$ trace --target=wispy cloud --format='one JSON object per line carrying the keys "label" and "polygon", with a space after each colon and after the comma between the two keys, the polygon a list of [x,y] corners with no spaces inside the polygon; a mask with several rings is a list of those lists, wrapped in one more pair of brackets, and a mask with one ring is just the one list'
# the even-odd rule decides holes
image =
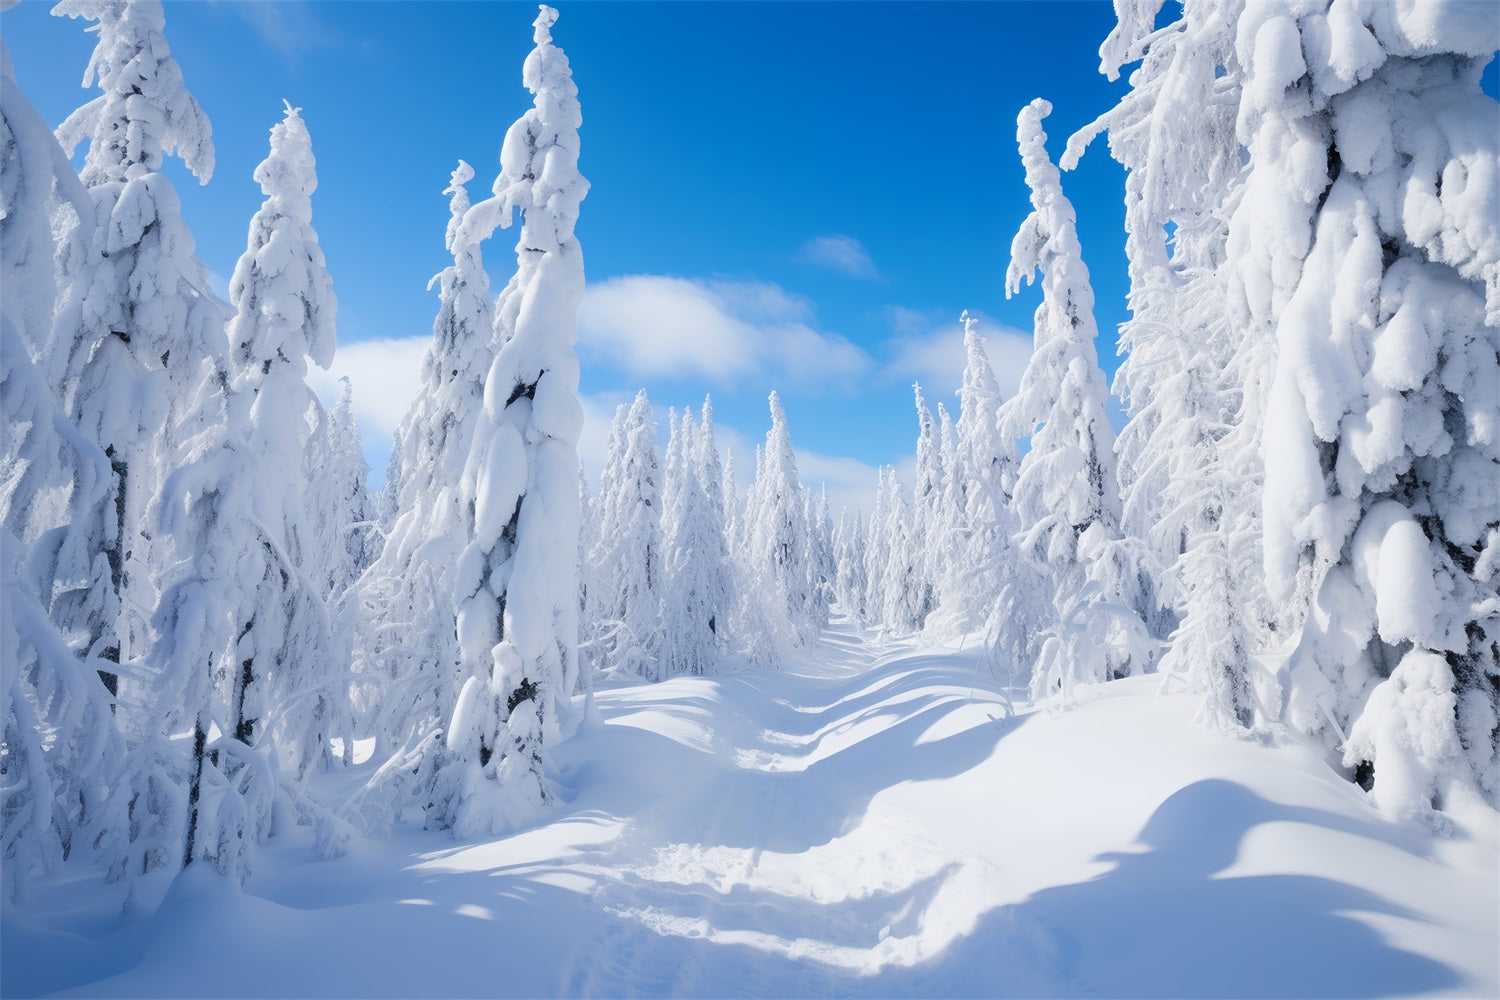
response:
{"label": "wispy cloud", "polygon": [[315,13],[313,4],[307,0],[283,0],[273,3],[266,0],[211,0],[212,5],[230,12],[242,19],[262,37],[265,42],[287,57],[300,52],[341,42],[340,36],[325,25]]}
{"label": "wispy cloud", "polygon": [[880,274],[869,252],[859,240],[843,234],[834,234],[812,238],[802,246],[797,257],[806,263],[824,268],[856,278],[868,280],[879,280]]}
{"label": "wispy cloud", "polygon": [[579,313],[580,352],[604,358],[636,378],[699,376],[718,386],[731,386],[753,375],[769,375],[782,385],[815,385],[847,388],[875,365],[867,353],[843,337],[816,329],[811,304],[774,284],[690,278],[666,275],[637,275],[612,278],[587,288]]}
{"label": "wispy cloud", "polygon": [[[889,380],[917,380],[934,395],[955,392],[961,384],[966,360],[962,325],[956,317],[898,307],[888,307],[887,314],[894,335],[882,347],[886,358],[880,369],[881,376]],[[1032,352],[1033,334],[970,311],[978,322],[978,331],[985,339],[986,353],[1003,394],[1008,398],[1015,393]]]}

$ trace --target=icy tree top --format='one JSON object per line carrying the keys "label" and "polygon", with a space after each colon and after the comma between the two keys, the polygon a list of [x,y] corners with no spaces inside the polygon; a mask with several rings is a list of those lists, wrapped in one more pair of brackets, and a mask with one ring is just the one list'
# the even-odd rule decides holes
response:
{"label": "icy tree top", "polygon": [[52,14],[96,21],[97,42],[81,84],[86,88],[97,84],[102,94],[73,113],[58,129],[58,140],[70,156],[81,140],[90,140],[81,179],[88,186],[129,179],[160,170],[165,154],[176,153],[201,183],[207,183],[215,167],[210,120],[185,85],[181,71],[163,35],[164,16],[160,0],[60,0]]}
{"label": "icy tree top", "polygon": [[335,345],[336,300],[311,220],[311,194],[317,187],[315,161],[307,128],[297,109],[285,102],[284,119],[271,128],[269,154],[253,173],[267,199],[252,219],[246,248],[230,281],[230,301],[238,310],[229,332],[238,362],[255,378],[265,362],[285,358],[300,375],[305,374],[305,355],[325,369],[331,363]]}
{"label": "icy tree top", "polygon": [[523,217],[524,245],[546,253],[572,241],[580,204],[590,185],[578,172],[579,139],[577,131],[583,120],[567,56],[552,43],[550,28],[558,18],[557,10],[543,6],[535,24],[536,48],[528,55],[523,68],[523,83],[534,96],[534,107],[512,125],[505,137],[500,156],[501,171],[493,185],[494,197],[476,205],[466,225],[481,239],[496,227],[509,228],[513,210],[519,207]]}
{"label": "icy tree top", "polygon": [[539,13],[534,23],[534,41],[537,45],[550,44],[552,39],[550,29],[558,21],[559,11],[542,3],[539,7]]}
{"label": "icy tree top", "polygon": [[270,138],[270,155],[258,165],[253,175],[267,198],[275,201],[280,213],[299,222],[309,222],[311,217],[310,197],[317,187],[316,163],[306,125],[300,115],[300,110],[284,100],[284,119],[272,126]]}
{"label": "icy tree top", "polygon": [[450,185],[442,192],[450,197],[450,221],[446,231],[446,248],[458,259],[461,249],[468,245],[465,239],[463,227],[463,220],[470,206],[470,201],[467,184],[475,175],[473,168],[461,158],[450,176]]}

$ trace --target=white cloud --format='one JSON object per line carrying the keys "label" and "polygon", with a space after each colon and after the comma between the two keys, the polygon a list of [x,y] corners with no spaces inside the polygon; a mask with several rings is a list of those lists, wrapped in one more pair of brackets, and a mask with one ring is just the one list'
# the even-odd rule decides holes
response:
{"label": "white cloud", "polygon": [[307,382],[327,407],[336,403],[342,393],[338,381],[347,375],[352,385],[353,409],[367,453],[374,448],[387,452],[394,432],[410,405],[420,385],[422,359],[432,341],[430,336],[370,339],[339,345],[331,368],[327,371],[312,367]]}
{"label": "white cloud", "polygon": [[664,275],[637,275],[611,278],[587,288],[579,313],[580,353],[602,357],[636,378],[700,376],[719,386],[732,385],[751,375],[767,375],[785,385],[849,386],[874,365],[867,353],[843,337],[814,329],[810,304],[773,284],[717,280],[711,281]]}
{"label": "white cloud", "polygon": [[[956,392],[961,383],[966,360],[962,325],[956,320],[892,306],[888,311],[895,334],[883,347],[888,357],[880,370],[885,379],[917,380],[934,396]],[[1032,354],[1033,338],[1031,333],[1000,323],[989,317],[970,312],[978,321],[978,331],[985,339],[986,353],[997,378],[1002,393],[1007,399],[1016,393],[1022,374]]]}
{"label": "white cloud", "polygon": [[880,276],[877,268],[868,251],[858,239],[842,234],[815,237],[803,245],[797,257],[805,262],[856,278],[872,280],[878,280]]}

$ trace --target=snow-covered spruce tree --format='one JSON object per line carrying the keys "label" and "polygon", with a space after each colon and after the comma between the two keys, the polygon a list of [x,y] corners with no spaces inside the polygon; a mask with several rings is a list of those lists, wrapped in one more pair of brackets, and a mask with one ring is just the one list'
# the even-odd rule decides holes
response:
{"label": "snow-covered spruce tree", "polygon": [[[945,605],[943,617],[955,631],[962,633],[989,620],[998,595],[1009,587],[1017,567],[1009,549],[1013,528],[1008,506],[1018,463],[1014,441],[1002,436],[997,419],[1003,400],[975,320],[964,312],[965,369],[960,389],[960,416],[952,431],[955,453],[948,464],[942,504],[946,517],[938,532],[943,572],[938,583]],[[1028,636],[1030,619],[1018,604],[1007,611],[1007,635]],[[1023,597],[1031,594],[1030,589],[1010,588]]]}
{"label": "snow-covered spruce tree", "polygon": [[[716,437],[711,396],[706,395],[702,405],[701,418],[696,437],[697,453],[688,459],[695,465],[705,500],[704,516],[712,531],[708,546],[710,569],[705,590],[720,602],[715,621],[715,632],[724,651],[742,646],[751,633],[739,631],[744,624],[734,613],[738,591],[735,562],[730,551],[731,532],[728,509],[734,501],[732,457],[722,463]],[[726,489],[731,492],[726,500]]]}
{"label": "snow-covered spruce tree", "polygon": [[913,513],[902,486],[897,479],[894,467],[886,467],[885,512],[886,526],[882,534],[885,547],[877,556],[882,565],[883,581],[881,588],[883,595],[880,618],[886,629],[898,634],[909,634],[920,628],[919,603],[922,593],[917,571],[919,560],[913,546]]}
{"label": "snow-covered spruce tree", "polygon": [[[102,682],[99,649],[75,650],[49,617],[47,606],[55,591],[87,590],[91,577],[108,575],[107,565],[89,546],[90,515],[99,509],[112,483],[108,460],[62,413],[42,372],[33,363],[19,321],[51,320],[45,312],[28,312],[15,296],[44,292],[52,283],[44,265],[35,287],[8,280],[0,286],[0,554],[0,737],[6,750],[0,757],[0,885],[8,899],[22,895],[30,878],[72,856],[89,856],[101,847],[107,860],[122,850],[129,833],[123,798],[112,794],[124,749],[112,713],[112,698]],[[8,242],[21,224],[37,217],[9,206],[0,223],[0,240]],[[20,98],[9,75],[1,77],[6,122]],[[36,237],[30,244],[50,266],[50,239]],[[34,139],[54,142],[44,129]]]}
{"label": "snow-covered spruce tree", "polygon": [[[1216,617],[1211,598],[1194,596],[1187,581],[1203,574],[1176,564],[1195,540],[1216,546],[1221,522],[1229,527],[1223,539],[1234,567],[1231,609],[1240,632],[1259,645],[1273,623],[1259,566],[1261,460],[1259,442],[1266,376],[1264,341],[1235,313],[1227,246],[1229,217],[1243,184],[1242,149],[1234,129],[1243,76],[1233,42],[1242,0],[1189,0],[1168,29],[1155,30],[1162,0],[1132,0],[1117,7],[1120,22],[1101,50],[1102,70],[1113,79],[1125,63],[1139,61],[1130,92],[1113,109],[1071,138],[1063,166],[1070,169],[1092,137],[1107,129],[1111,153],[1126,167],[1127,253],[1130,262],[1132,319],[1121,328],[1123,358],[1115,384],[1130,416],[1117,444],[1124,535],[1144,542],[1142,582],[1149,587],[1141,610],[1155,636],[1164,637],[1192,603]],[[1184,669],[1198,661],[1174,657]]]}
{"label": "snow-covered spruce tree", "polygon": [[[163,570],[163,592],[153,620],[156,638],[148,657],[151,667],[147,697],[155,712],[154,729],[132,748],[125,765],[132,794],[130,850],[117,874],[142,874],[208,860],[222,873],[248,876],[248,845],[269,836],[277,781],[272,745],[252,749],[245,734],[237,733],[228,693],[241,691],[236,638],[259,575],[242,579],[237,567],[263,560],[264,529],[258,526],[254,500],[258,462],[241,435],[230,429],[234,390],[223,367],[215,379],[204,381],[187,409],[196,433],[186,433],[178,464],[161,490],[156,528],[172,542],[172,556]],[[185,761],[171,736],[184,731],[193,733]]]}
{"label": "snow-covered spruce tree", "polygon": [[464,471],[484,404],[484,381],[496,354],[493,307],[479,239],[463,223],[471,204],[467,187],[474,170],[460,159],[444,192],[451,200],[445,241],[453,262],[428,283],[439,287],[439,307],[433,326],[433,340],[422,360],[421,387],[396,433],[392,466],[400,454],[400,473],[390,480],[394,503],[393,520],[378,558],[361,580],[360,639],[356,652],[360,703],[382,751],[413,746],[447,726],[465,678],[458,647],[452,569],[473,531],[473,507],[460,497]]}
{"label": "snow-covered spruce tree", "polygon": [[306,383],[308,359],[327,369],[334,354],[336,300],[311,218],[311,197],[317,186],[315,161],[307,128],[297,109],[286,103],[284,118],[271,129],[269,154],[253,173],[266,199],[251,220],[246,247],[230,281],[229,296],[236,313],[228,328],[232,369],[231,419],[255,464],[251,507],[257,543],[241,554],[237,570],[246,598],[237,615],[234,677],[230,694],[231,732],[251,747],[270,733],[283,757],[298,777],[317,762],[329,759],[329,738],[347,718],[346,651],[334,640],[321,584],[308,560],[312,554],[303,487],[309,413],[315,401]]}
{"label": "snow-covered spruce tree", "polygon": [[315,401],[312,410],[312,428],[305,454],[305,512],[308,528],[305,563],[313,573],[321,596],[332,614],[380,550],[373,503],[367,488],[369,467],[362,450],[360,434],[353,412],[351,382],[343,376],[340,398],[330,413]]}
{"label": "snow-covered spruce tree", "polygon": [[663,631],[661,657],[663,676],[704,674],[711,671],[726,649],[724,627],[730,598],[726,573],[727,553],[724,540],[722,520],[715,519],[702,468],[698,425],[690,408],[679,418],[673,415],[663,497],[663,555],[664,571],[660,616]]}
{"label": "snow-covered spruce tree", "polygon": [[835,556],[837,569],[835,593],[838,606],[845,616],[858,627],[864,627],[868,620],[865,604],[866,581],[865,576],[865,530],[861,513],[857,510],[851,520],[845,510],[841,515],[835,534]]}
{"label": "snow-covered spruce tree", "polygon": [[1500,17],[1492,6],[1449,3],[1418,5],[1265,3],[1248,6],[1238,25],[1237,52],[1247,75],[1238,126],[1249,155],[1247,189],[1230,226],[1251,317],[1274,333],[1277,349],[1263,444],[1268,461],[1264,501],[1265,561],[1271,593],[1301,613],[1300,641],[1289,662],[1289,721],[1342,747],[1344,764],[1373,784],[1373,799],[1390,816],[1430,815],[1466,788],[1500,796],[1500,750],[1496,692],[1500,689],[1500,577],[1500,213],[1496,212],[1500,149],[1496,102],[1480,92],[1480,72],[1494,55]]}
{"label": "snow-covered spruce tree", "polygon": [[809,645],[826,623],[826,609],[815,592],[811,558],[810,532],[785,413],[777,393],[772,392],[769,399],[772,420],[745,515],[748,565],[757,573],[772,604],[767,610],[768,619],[782,618],[786,636],[794,645]]}
{"label": "snow-covered spruce tree", "polygon": [[[1076,235],[1074,210],[1062,192],[1058,170],[1047,155],[1041,123],[1052,108],[1045,100],[1035,100],[1018,116],[1018,139],[1033,208],[1013,241],[1006,293],[1014,294],[1040,270],[1044,296],[1035,316],[1035,347],[1017,395],[1005,405],[1000,418],[1007,438],[1030,438],[1031,446],[1019,466],[1012,502],[1024,557],[1046,570],[1055,603],[1051,631],[1032,677],[1033,695],[1038,698],[1060,691],[1066,699],[1075,682],[1103,680],[1145,668],[1152,652],[1124,574],[1115,571],[1119,543],[1119,510],[1113,467],[1113,434],[1106,415],[1107,391],[1096,358],[1092,292]],[[1066,644],[1069,656],[1055,652]]]}
{"label": "snow-covered spruce tree", "polygon": [[[155,603],[150,552],[142,529],[146,510],[174,456],[182,400],[189,398],[223,352],[223,306],[211,297],[172,183],[158,172],[167,153],[176,153],[202,183],[212,174],[214,156],[209,122],[186,87],[163,35],[164,21],[160,0],[61,0],[52,13],[94,21],[97,40],[83,86],[97,84],[102,94],[74,112],[57,131],[64,150],[70,154],[82,140],[89,142],[81,177],[92,203],[91,210],[59,214],[59,225],[77,227],[64,237],[60,280],[62,295],[47,353],[54,366],[51,378],[70,417],[111,460],[113,483],[98,512],[90,514],[90,549],[104,554],[110,570],[107,594],[99,586],[52,611],[59,624],[110,663],[130,660],[149,631],[145,618]],[[116,673],[105,670],[106,684],[116,690]]]}
{"label": "snow-covered spruce tree", "polygon": [[810,581],[817,599],[816,614],[820,621],[826,622],[835,599],[834,591],[837,572],[834,550],[833,528],[826,485],[820,487],[818,496],[815,502],[810,490],[804,490],[805,504],[810,531],[810,550],[809,567],[811,571]]}
{"label": "snow-covered spruce tree", "polygon": [[603,669],[650,680],[661,679],[662,600],[666,569],[663,544],[663,468],[657,444],[657,426],[646,391],[640,390],[610,440],[618,452],[606,460],[610,472],[601,479],[597,544],[590,559],[599,602],[597,661]]}
{"label": "snow-covered spruce tree", "polygon": [[894,478],[888,479],[885,466],[877,469],[877,484],[872,513],[867,526],[867,537],[862,547],[864,588],[862,602],[868,624],[884,628],[886,624],[883,617],[886,600],[886,564],[890,546],[889,531],[889,511],[893,501],[890,492],[890,485]]}
{"label": "snow-covered spruce tree", "polygon": [[922,628],[939,603],[937,563],[932,554],[943,531],[941,520],[944,477],[937,426],[932,412],[927,406],[919,384],[913,384],[919,432],[916,448],[916,479],[913,493],[910,550],[913,561],[913,580],[916,591],[912,600],[915,628]]}
{"label": "snow-covered spruce tree", "polygon": [[454,781],[449,802],[433,804],[460,836],[507,828],[548,801],[545,747],[575,723],[570,700],[578,681],[578,436],[583,417],[577,393],[576,316],[584,285],[583,257],[573,230],[588,183],[577,171],[581,114],[566,55],[553,45],[550,31],[558,12],[542,5],[523,76],[536,104],[507,131],[493,197],[473,207],[465,224],[480,233],[509,224],[514,209],[520,208],[523,220],[517,246],[517,271],[497,310],[505,337],[485,382],[484,405],[464,479],[463,501],[474,505],[474,538],[460,557],[455,576],[460,646],[469,674],[446,735]]}

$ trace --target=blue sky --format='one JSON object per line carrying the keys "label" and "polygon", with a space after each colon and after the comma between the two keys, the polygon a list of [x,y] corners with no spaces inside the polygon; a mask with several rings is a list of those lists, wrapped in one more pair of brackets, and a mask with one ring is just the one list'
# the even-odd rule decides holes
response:
{"label": "blue sky", "polygon": [[[584,113],[581,168],[592,184],[578,227],[591,287],[581,317],[586,466],[596,472],[608,412],[644,384],[659,407],[697,403],[712,391],[724,440],[744,453],[766,430],[766,393],[781,390],[806,482],[828,481],[838,501],[874,491],[874,465],[909,462],[915,434],[910,384],[921,379],[930,401],[951,400],[962,363],[958,316],[965,308],[984,316],[1001,381],[1012,388],[1026,359],[1035,289],[1006,302],[1002,281],[1012,234],[1029,209],[1013,138],[1016,111],[1038,95],[1054,102],[1049,145],[1057,156],[1068,134],[1109,107],[1124,87],[1098,75],[1096,51],[1114,20],[1110,3],[595,3],[563,3],[554,36],[570,57]],[[340,302],[337,373],[350,372],[376,477],[430,332],[437,297],[425,285],[444,264],[447,176],[460,156],[476,167],[475,199],[488,193],[505,128],[530,105],[519,77],[536,5],[519,2],[167,2],[167,36],[187,82],[212,120],[219,163],[206,188],[171,167],[200,256],[218,276],[230,274],[261,196],[251,177],[285,97],[304,109],[320,167],[313,214]],[[1105,370],[1115,369],[1113,328],[1126,317],[1121,173],[1100,143],[1063,182],[1080,215],[1080,237],[1094,277]],[[45,0],[27,0],[0,18],[22,88],[53,124],[90,96],[78,86],[92,46],[83,23],[49,16]],[[485,245],[496,289],[510,276],[514,229]]]}

